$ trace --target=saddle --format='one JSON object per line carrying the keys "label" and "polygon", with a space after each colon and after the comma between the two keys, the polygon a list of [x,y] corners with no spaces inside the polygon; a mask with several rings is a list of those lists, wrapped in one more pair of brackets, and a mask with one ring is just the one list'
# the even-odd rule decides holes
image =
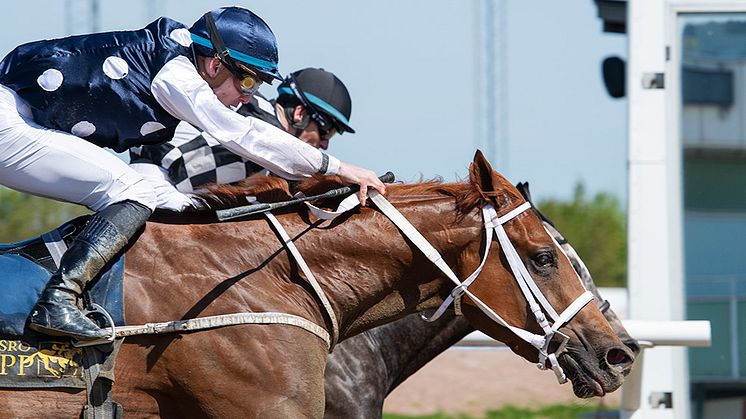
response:
{"label": "saddle", "polygon": [[[48,388],[52,387],[75,388],[86,388],[85,374],[86,352],[83,348],[74,347],[69,339],[44,335],[25,328],[26,319],[51,275],[56,269],[61,256],[91,216],[82,216],[69,221],[57,228],[38,237],[12,244],[0,244],[0,282],[8,292],[0,292],[0,388]],[[120,256],[105,267],[84,296],[87,302],[99,304],[108,312],[116,325],[124,325],[123,294],[123,281],[124,257]]]}

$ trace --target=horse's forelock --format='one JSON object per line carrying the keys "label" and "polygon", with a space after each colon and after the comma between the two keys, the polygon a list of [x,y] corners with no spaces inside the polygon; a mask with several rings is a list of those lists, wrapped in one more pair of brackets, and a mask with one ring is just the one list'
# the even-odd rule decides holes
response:
{"label": "horse's forelock", "polygon": [[498,211],[502,209],[511,209],[517,205],[527,200],[519,190],[504,177],[500,176],[500,191],[496,194],[495,199]]}

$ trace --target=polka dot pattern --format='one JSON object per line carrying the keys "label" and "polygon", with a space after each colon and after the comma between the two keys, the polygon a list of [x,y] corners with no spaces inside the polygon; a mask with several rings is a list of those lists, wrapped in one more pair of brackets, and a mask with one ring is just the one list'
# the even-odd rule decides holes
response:
{"label": "polka dot pattern", "polygon": [[104,61],[103,66],[103,71],[106,75],[112,79],[117,80],[126,77],[129,71],[129,67],[126,61],[121,58],[113,56],[110,56]]}
{"label": "polka dot pattern", "polygon": [[66,134],[96,145],[117,150],[127,150],[140,144],[164,141],[180,121],[163,108],[150,89],[157,74],[175,59],[191,59],[192,36],[183,24],[168,18],[162,18],[146,30],[101,32],[92,37],[68,37],[36,42],[14,51],[11,59],[6,60],[3,67],[3,78],[18,87],[19,105],[18,112],[26,118],[30,118],[40,126],[64,130]]}
{"label": "polka dot pattern", "polygon": [[47,69],[37,78],[37,82],[41,88],[47,91],[54,91],[58,89],[62,84],[64,79],[63,75],[59,70],[55,69]]}
{"label": "polka dot pattern", "polygon": [[169,37],[176,42],[184,47],[188,47],[192,45],[192,40],[190,32],[185,28],[178,28],[170,32]]}
{"label": "polka dot pattern", "polygon": [[164,125],[158,122],[154,121],[151,121],[144,123],[140,129],[141,136],[145,136],[152,133],[166,128]]}
{"label": "polka dot pattern", "polygon": [[79,137],[84,138],[94,133],[96,129],[95,125],[87,121],[80,121],[74,125],[71,129],[72,134]]}

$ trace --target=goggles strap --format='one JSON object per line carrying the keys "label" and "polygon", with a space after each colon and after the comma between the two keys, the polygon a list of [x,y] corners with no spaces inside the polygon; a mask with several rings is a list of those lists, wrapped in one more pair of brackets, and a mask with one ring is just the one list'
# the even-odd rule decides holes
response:
{"label": "goggles strap", "polygon": [[[214,50],[216,54],[216,58],[222,62],[229,71],[241,81],[242,81],[241,71],[236,66],[233,61],[234,60],[229,51],[226,47],[218,31],[217,26],[211,12],[207,12],[204,16],[209,38]],[[255,79],[256,82],[259,79]]]}
{"label": "goggles strap", "polygon": [[300,102],[302,106],[306,109],[310,116],[310,118],[317,122],[320,127],[328,125],[327,118],[320,114],[316,108],[312,104],[303,91],[298,85],[292,73],[288,75],[289,86],[293,93]]}
{"label": "goggles strap", "polygon": [[[217,58],[223,61],[227,62],[230,57],[230,54],[220,36],[215,22],[211,12],[208,12],[204,14],[208,35],[216,53]],[[232,66],[232,62],[230,65]]]}

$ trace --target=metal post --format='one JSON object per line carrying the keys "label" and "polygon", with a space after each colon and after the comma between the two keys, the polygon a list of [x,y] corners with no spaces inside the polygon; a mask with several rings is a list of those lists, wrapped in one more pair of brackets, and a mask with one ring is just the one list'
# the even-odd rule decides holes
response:
{"label": "metal post", "polygon": [[[629,124],[628,279],[630,318],[642,320],[673,321],[684,319],[684,305],[682,241],[682,215],[680,158],[681,150],[669,119],[679,106],[672,95],[678,87],[668,71],[675,61],[666,62],[667,37],[674,29],[668,15],[668,2],[664,0],[629,0],[628,8],[629,55],[627,89],[629,97]],[[663,419],[689,419],[688,368],[686,350],[682,348],[657,347],[645,350],[645,368],[640,371],[641,379],[639,388],[624,386],[624,398],[630,392],[639,392],[640,406],[628,418]],[[666,73],[665,88],[644,85],[645,74]]]}
{"label": "metal post", "polygon": [[[495,141],[496,131],[496,116],[495,114],[497,105],[495,100],[497,88],[495,78],[495,33],[494,29],[495,21],[495,14],[494,1],[500,0],[485,0],[484,26],[485,40],[485,107],[486,127],[485,132],[486,138],[486,154],[489,160],[496,162]],[[503,171],[499,168],[497,169]]]}
{"label": "metal post", "polygon": [[94,32],[99,32],[100,28],[100,9],[99,0],[91,0],[91,32],[96,33]]}

